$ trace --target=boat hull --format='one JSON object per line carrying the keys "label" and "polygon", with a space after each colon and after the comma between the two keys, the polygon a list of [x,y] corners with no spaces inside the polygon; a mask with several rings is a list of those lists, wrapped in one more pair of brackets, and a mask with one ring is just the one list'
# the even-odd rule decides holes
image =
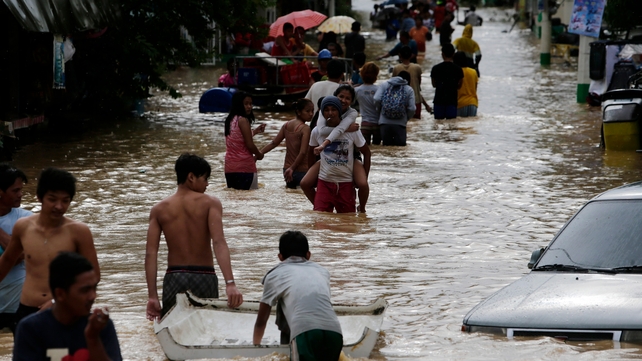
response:
{"label": "boat hull", "polygon": [[[178,294],[176,304],[161,321],[154,324],[155,332],[168,359],[173,360],[183,360],[209,358],[260,357],[276,353],[289,355],[289,346],[280,344],[280,333],[275,324],[275,315],[271,313],[261,346],[254,346],[252,342],[253,329],[259,302],[246,301],[239,309],[228,309],[225,300],[201,299],[188,294]],[[376,344],[387,303],[381,298],[371,305],[365,306],[334,306],[341,324],[344,341],[343,353],[351,357],[367,358]]]}

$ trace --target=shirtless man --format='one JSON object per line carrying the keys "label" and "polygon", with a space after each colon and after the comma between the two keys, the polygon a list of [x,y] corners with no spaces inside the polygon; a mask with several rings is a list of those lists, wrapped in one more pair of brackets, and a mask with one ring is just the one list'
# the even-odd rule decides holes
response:
{"label": "shirtless man", "polygon": [[0,281],[4,278],[24,253],[26,271],[26,275],[16,316],[16,322],[33,313],[50,308],[52,304],[52,296],[49,284],[49,264],[62,251],[79,253],[89,260],[93,266],[99,281],[100,275],[98,263],[92,235],[86,224],[64,217],[75,194],[75,178],[67,171],[54,168],[47,168],[41,172],[37,187],[37,197],[41,205],[40,213],[19,219],[15,224],[9,245],[0,258]]}
{"label": "shirtless man", "polygon": [[[155,205],[151,210],[147,238],[145,268],[148,288],[147,319],[152,320],[158,319],[167,313],[175,303],[175,294],[189,290],[198,297],[209,298],[218,298],[218,281],[213,265],[212,247],[225,281],[229,308],[238,307],[243,301],[242,295],[237,289],[233,278],[229,250],[224,237],[222,221],[222,206],[220,201],[215,197],[204,194],[212,170],[206,160],[195,155],[183,154],[177,160],[175,166],[178,187],[176,193]],[[168,268],[163,281],[163,306],[161,311],[157,288],[157,259],[161,233],[163,233],[168,247]]]}

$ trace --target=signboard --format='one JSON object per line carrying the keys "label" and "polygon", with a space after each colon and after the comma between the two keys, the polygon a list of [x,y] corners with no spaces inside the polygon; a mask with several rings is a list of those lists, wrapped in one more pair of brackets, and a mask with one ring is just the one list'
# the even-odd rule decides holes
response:
{"label": "signboard", "polygon": [[600,29],[605,6],[605,0],[574,0],[573,10],[568,28],[568,32],[581,35],[598,38],[600,33]]}

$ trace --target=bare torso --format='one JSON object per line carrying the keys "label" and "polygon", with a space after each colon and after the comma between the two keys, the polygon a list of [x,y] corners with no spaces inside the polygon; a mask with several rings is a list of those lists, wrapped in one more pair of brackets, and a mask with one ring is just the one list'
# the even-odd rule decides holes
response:
{"label": "bare torso", "polygon": [[13,236],[17,237],[22,245],[27,273],[21,296],[21,303],[27,306],[39,307],[52,299],[49,283],[49,264],[60,252],[64,251],[80,253],[86,257],[94,265],[96,273],[100,275],[99,271],[92,237],[88,228],[85,224],[64,217],[61,225],[54,228],[45,228],[38,224],[38,214],[20,219],[16,224]]}
{"label": "bare torso", "polygon": [[208,266],[213,267],[213,258],[210,231],[208,225],[209,213],[212,209],[212,204],[219,201],[208,195],[197,192],[178,192],[159,203],[153,208],[152,212],[156,218],[165,237],[168,248],[168,266]]}

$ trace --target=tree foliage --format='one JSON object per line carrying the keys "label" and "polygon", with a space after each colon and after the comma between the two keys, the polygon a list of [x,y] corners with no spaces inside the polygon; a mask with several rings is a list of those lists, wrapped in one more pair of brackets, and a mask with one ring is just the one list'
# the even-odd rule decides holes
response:
{"label": "tree foliage", "polygon": [[[100,48],[95,50],[101,55],[94,56],[94,61],[104,74],[99,87],[95,87],[93,95],[100,99],[98,107],[107,111],[112,110],[119,105],[127,107],[135,100],[148,97],[150,87],[168,91],[173,96],[181,96],[162,79],[163,74],[181,64],[195,66],[202,62],[207,55],[208,46],[216,31],[212,26],[215,22],[218,29],[234,31],[240,28],[250,32],[258,32],[259,27],[266,21],[259,17],[259,9],[267,7],[270,0],[121,0],[121,18],[119,23],[111,26],[102,40]],[[191,41],[186,40],[180,35],[183,27],[189,34]]]}
{"label": "tree foliage", "polygon": [[640,0],[607,0],[603,19],[608,25],[611,30],[618,31],[627,32],[637,26],[642,26],[642,8]]}

